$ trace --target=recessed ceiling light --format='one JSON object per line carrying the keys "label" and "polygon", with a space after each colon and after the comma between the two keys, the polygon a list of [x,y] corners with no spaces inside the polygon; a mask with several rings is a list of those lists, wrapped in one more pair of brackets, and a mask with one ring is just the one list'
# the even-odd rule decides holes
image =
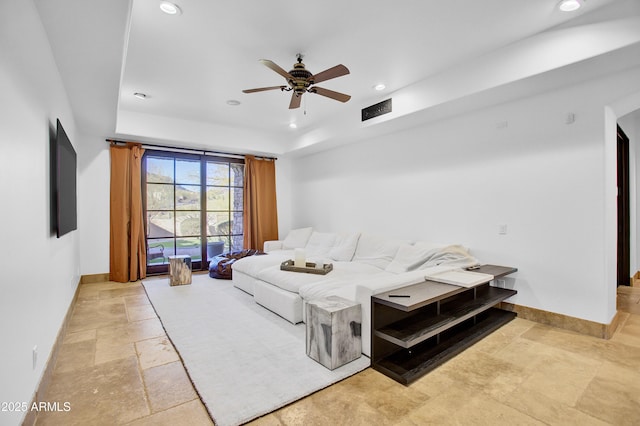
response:
{"label": "recessed ceiling light", "polygon": [[160,9],[165,13],[171,15],[177,15],[181,14],[181,10],[180,7],[175,4],[168,1],[161,1],[160,4]]}
{"label": "recessed ceiling light", "polygon": [[136,98],[141,99],[146,99],[147,97],[148,96],[144,93],[139,92],[135,92],[134,95]]}
{"label": "recessed ceiling light", "polygon": [[231,99],[232,100],[227,100],[226,103],[231,106],[236,106],[241,104],[241,102],[237,100]]}
{"label": "recessed ceiling light", "polygon": [[385,89],[387,87],[384,84],[380,83],[381,84],[377,84],[374,86],[372,87],[377,91],[381,91]]}
{"label": "recessed ceiling light", "polygon": [[289,126],[289,128],[294,129],[298,128],[297,127],[297,124],[295,123],[290,123]]}
{"label": "recessed ceiling light", "polygon": [[582,4],[580,0],[562,0],[558,5],[559,10],[563,11],[564,12],[569,12],[574,11],[580,8]]}

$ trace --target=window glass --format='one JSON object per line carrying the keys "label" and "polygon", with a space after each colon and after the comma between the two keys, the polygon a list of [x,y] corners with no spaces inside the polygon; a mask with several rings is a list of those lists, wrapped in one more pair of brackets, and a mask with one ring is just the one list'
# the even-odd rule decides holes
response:
{"label": "window glass", "polygon": [[212,185],[229,186],[229,163],[223,163],[208,161],[206,169],[207,177],[207,185]]}
{"label": "window glass", "polygon": [[176,184],[195,184],[200,185],[201,181],[200,176],[200,161],[190,160],[176,160]]}
{"label": "window glass", "polygon": [[176,185],[175,190],[175,209],[180,210],[201,210],[200,199],[201,185]]}
{"label": "window glass", "polygon": [[174,183],[174,159],[161,158],[150,156],[146,156],[146,181],[149,183]]}
{"label": "window glass", "polygon": [[200,236],[201,233],[200,212],[186,212],[178,211],[175,213],[176,217],[176,236]]}
{"label": "window glass", "polygon": [[235,187],[230,189],[231,195],[231,203],[230,201],[231,210],[242,211],[244,206],[243,201],[243,188],[242,188]]}
{"label": "window glass", "polygon": [[228,234],[228,224],[230,220],[229,211],[223,212],[207,212],[207,217],[208,235],[213,236]]}
{"label": "window glass", "polygon": [[230,165],[231,169],[231,181],[230,186],[244,187],[244,164],[233,163]]}
{"label": "window glass", "polygon": [[172,237],[175,235],[174,222],[174,211],[151,211],[147,210],[147,238],[161,238]]}
{"label": "window glass", "polygon": [[175,244],[173,237],[168,239],[157,239],[149,240],[147,255],[147,264],[153,266],[160,266],[168,264],[168,256],[171,256],[175,254],[174,249],[174,242]]}
{"label": "window glass", "polygon": [[172,184],[158,184],[148,183],[146,188],[147,210],[174,210],[174,192],[175,186]]}
{"label": "window glass", "polygon": [[192,263],[202,260],[201,247],[201,238],[178,238],[176,241],[176,255],[188,255],[191,257]]}

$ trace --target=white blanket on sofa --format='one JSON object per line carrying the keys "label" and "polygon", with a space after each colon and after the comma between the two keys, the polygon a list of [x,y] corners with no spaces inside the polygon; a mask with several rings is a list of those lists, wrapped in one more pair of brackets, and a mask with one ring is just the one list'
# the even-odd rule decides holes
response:
{"label": "white blanket on sofa", "polygon": [[427,256],[425,263],[420,266],[419,269],[429,268],[434,266],[443,265],[459,267],[467,267],[474,266],[479,264],[478,260],[474,257],[470,255],[467,249],[459,245],[452,245],[441,248],[435,249]]}

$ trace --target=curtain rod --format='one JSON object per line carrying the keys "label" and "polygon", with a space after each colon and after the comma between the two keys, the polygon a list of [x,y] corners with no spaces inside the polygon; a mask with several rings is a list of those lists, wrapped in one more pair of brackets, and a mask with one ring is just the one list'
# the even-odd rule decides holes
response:
{"label": "curtain rod", "polygon": [[[235,154],[217,151],[199,150],[195,149],[154,144],[140,142],[111,139],[108,138],[104,140],[109,143],[117,144],[138,143],[144,148],[149,148],[162,150],[172,152],[178,152],[199,154],[206,155],[214,155],[235,158],[241,158],[243,159],[247,156],[240,154]],[[268,160],[277,160],[277,157],[256,156],[254,158]]]}

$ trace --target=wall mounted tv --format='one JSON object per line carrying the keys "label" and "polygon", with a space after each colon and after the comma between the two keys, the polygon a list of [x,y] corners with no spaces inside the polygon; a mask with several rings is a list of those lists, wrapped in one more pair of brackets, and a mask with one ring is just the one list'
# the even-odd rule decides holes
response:
{"label": "wall mounted tv", "polygon": [[77,155],[70,141],[59,120],[57,120],[57,126],[55,142],[55,166],[56,170],[55,177],[56,227],[58,238],[72,231],[77,229],[77,203],[76,190],[77,184],[76,180],[77,170]]}

